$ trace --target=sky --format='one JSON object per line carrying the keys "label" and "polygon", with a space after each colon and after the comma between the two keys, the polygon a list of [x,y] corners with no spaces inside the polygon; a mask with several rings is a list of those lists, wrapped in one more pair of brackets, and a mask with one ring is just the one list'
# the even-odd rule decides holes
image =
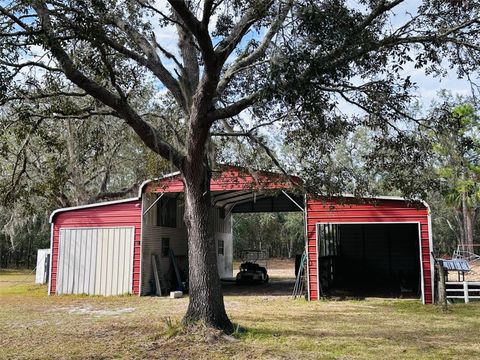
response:
{"label": "sky", "polygon": [[[422,108],[427,109],[432,101],[436,99],[440,90],[445,89],[449,90],[454,95],[467,95],[471,94],[471,89],[469,83],[466,79],[458,79],[455,69],[450,70],[448,74],[442,78],[437,78],[425,75],[423,69],[415,69],[413,64],[406,64],[404,67],[404,75],[411,75],[411,80],[416,83],[417,88],[414,93]],[[176,54],[178,54],[176,29],[172,26],[165,28],[156,27],[155,32],[157,41],[170,51]],[[410,17],[409,13],[414,13],[420,2],[419,0],[406,0],[405,3],[394,9],[395,16],[392,17],[390,25],[393,29],[406,21]],[[343,112],[355,114],[360,111],[351,104],[341,104]],[[156,0],[156,6],[164,12],[169,13],[168,5],[166,0]],[[39,47],[32,49],[34,58],[44,56],[43,50]],[[358,0],[346,0],[348,4],[357,9],[361,9]],[[245,36],[244,43],[253,38],[262,36],[258,33],[250,33]],[[173,68],[173,61],[164,61],[167,67]],[[163,86],[159,86],[159,96],[166,92]],[[213,28],[217,17],[213,17],[211,23],[210,27]],[[154,25],[157,21],[157,19],[150,19]],[[0,0],[0,5],[3,1],[4,0]]]}
{"label": "sky", "polygon": [[[415,83],[417,87],[414,94],[421,107],[426,110],[430,105],[434,101],[438,98],[438,94],[441,90],[445,89],[449,91],[454,95],[458,95],[467,96],[471,94],[471,90],[470,85],[467,79],[458,79],[455,69],[451,69],[445,77],[440,77],[426,76],[423,69],[415,69],[413,64],[407,63],[404,67],[403,74],[411,76],[411,80]],[[409,19],[410,15],[414,13],[422,0],[406,0],[405,2],[394,9],[394,15],[391,19],[390,26],[394,29]],[[163,28],[158,32],[161,36],[168,49],[173,52],[177,52],[177,38],[174,27],[169,28]],[[343,112],[353,114],[359,113],[359,109],[349,104],[345,103],[341,104]],[[168,13],[168,7],[165,0],[157,0],[156,4],[159,8]],[[347,4],[357,9],[362,9],[362,5],[360,5],[358,0],[347,0]],[[253,37],[260,35],[253,34],[247,34],[244,43]],[[210,27],[212,28],[216,18],[213,18]]]}
{"label": "sky", "polygon": [[[438,92],[442,89],[446,89],[452,92],[453,95],[460,95],[467,96],[471,94],[471,90],[470,85],[467,79],[458,79],[458,77],[455,69],[451,69],[444,78],[437,78],[430,76],[426,76],[423,69],[415,69],[413,63],[408,63],[405,67],[405,74],[412,76],[412,80],[417,84],[417,90],[415,93],[419,100],[421,105],[427,106],[437,98]],[[410,18],[409,13],[413,13],[422,1],[414,0],[408,0],[393,11],[395,15],[392,19],[392,27],[396,27]]]}

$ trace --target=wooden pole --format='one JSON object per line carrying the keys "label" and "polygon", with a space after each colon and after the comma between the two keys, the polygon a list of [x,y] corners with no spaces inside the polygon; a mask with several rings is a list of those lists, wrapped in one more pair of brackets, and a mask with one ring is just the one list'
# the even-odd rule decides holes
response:
{"label": "wooden pole", "polygon": [[438,280],[438,295],[439,299],[438,300],[441,307],[443,311],[447,311],[447,301],[446,290],[446,286],[445,282],[446,282],[445,270],[443,266],[443,261],[438,259],[437,264],[437,268],[439,277]]}

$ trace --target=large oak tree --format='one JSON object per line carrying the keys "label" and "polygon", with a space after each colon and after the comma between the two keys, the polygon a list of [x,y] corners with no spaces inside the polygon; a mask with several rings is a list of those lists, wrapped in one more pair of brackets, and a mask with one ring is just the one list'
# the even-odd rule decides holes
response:
{"label": "large oak tree", "polygon": [[[418,121],[408,115],[408,106],[414,82],[401,68],[410,62],[432,74],[442,75],[446,63],[453,64],[462,76],[474,73],[480,60],[479,35],[479,1],[419,1],[415,8],[406,0],[362,0],[355,2],[340,0],[173,0],[158,1],[142,0],[103,1],[99,0],[5,0],[0,2],[0,101],[35,101],[37,97],[89,96],[96,101],[98,109],[108,109],[110,114],[126,122],[149,148],[179,170],[185,185],[186,210],[184,219],[188,230],[190,274],[190,302],[184,321],[189,322],[201,320],[214,327],[229,329],[231,324],[225,312],[219,279],[216,269],[215,245],[208,217],[210,206],[210,160],[208,152],[213,137],[241,142],[263,150],[282,169],[282,164],[268,146],[262,128],[273,126],[282,130],[286,140],[303,144],[304,158],[312,160],[312,171],[320,172],[314,155],[328,152],[335,140],[359,122],[377,129],[385,138],[399,130],[398,121]],[[163,96],[173,98],[181,118],[171,126],[156,127],[138,108],[133,95],[144,81],[156,81],[159,95],[151,98],[152,103]],[[40,93],[38,85],[47,76],[76,85],[77,95],[62,92]],[[344,104],[353,104],[368,116],[351,118],[341,111]],[[175,142],[167,132],[179,128]],[[171,33],[176,37],[176,48],[172,47]]]}

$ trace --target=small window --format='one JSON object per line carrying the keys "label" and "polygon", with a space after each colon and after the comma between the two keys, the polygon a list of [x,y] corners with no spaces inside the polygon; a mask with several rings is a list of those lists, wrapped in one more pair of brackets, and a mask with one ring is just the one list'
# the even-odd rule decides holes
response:
{"label": "small window", "polygon": [[218,254],[220,255],[224,255],[224,241],[222,240],[218,240]]}
{"label": "small window", "polygon": [[164,238],[166,237],[162,238],[162,243],[161,241],[162,248],[162,252],[161,250],[162,257],[169,257],[170,249],[170,238]]}
{"label": "small window", "polygon": [[166,196],[162,196],[157,203],[157,226],[165,227],[176,228],[177,218],[177,202],[175,198],[170,198]]}
{"label": "small window", "polygon": [[225,219],[226,215],[225,210],[225,208],[221,207],[223,208],[219,208],[219,218],[221,219]]}

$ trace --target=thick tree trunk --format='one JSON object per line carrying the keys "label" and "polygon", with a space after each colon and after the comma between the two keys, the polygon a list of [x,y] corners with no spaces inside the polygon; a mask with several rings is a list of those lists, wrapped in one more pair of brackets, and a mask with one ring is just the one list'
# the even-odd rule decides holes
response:
{"label": "thick tree trunk", "polygon": [[184,323],[202,322],[207,325],[227,331],[232,331],[232,325],[225,310],[220,280],[217,267],[216,247],[210,213],[211,208],[210,191],[210,175],[206,165],[202,164],[190,164],[183,172],[185,187],[185,215],[184,220],[188,231],[189,273],[189,287],[190,299],[187,312],[183,319]]}

